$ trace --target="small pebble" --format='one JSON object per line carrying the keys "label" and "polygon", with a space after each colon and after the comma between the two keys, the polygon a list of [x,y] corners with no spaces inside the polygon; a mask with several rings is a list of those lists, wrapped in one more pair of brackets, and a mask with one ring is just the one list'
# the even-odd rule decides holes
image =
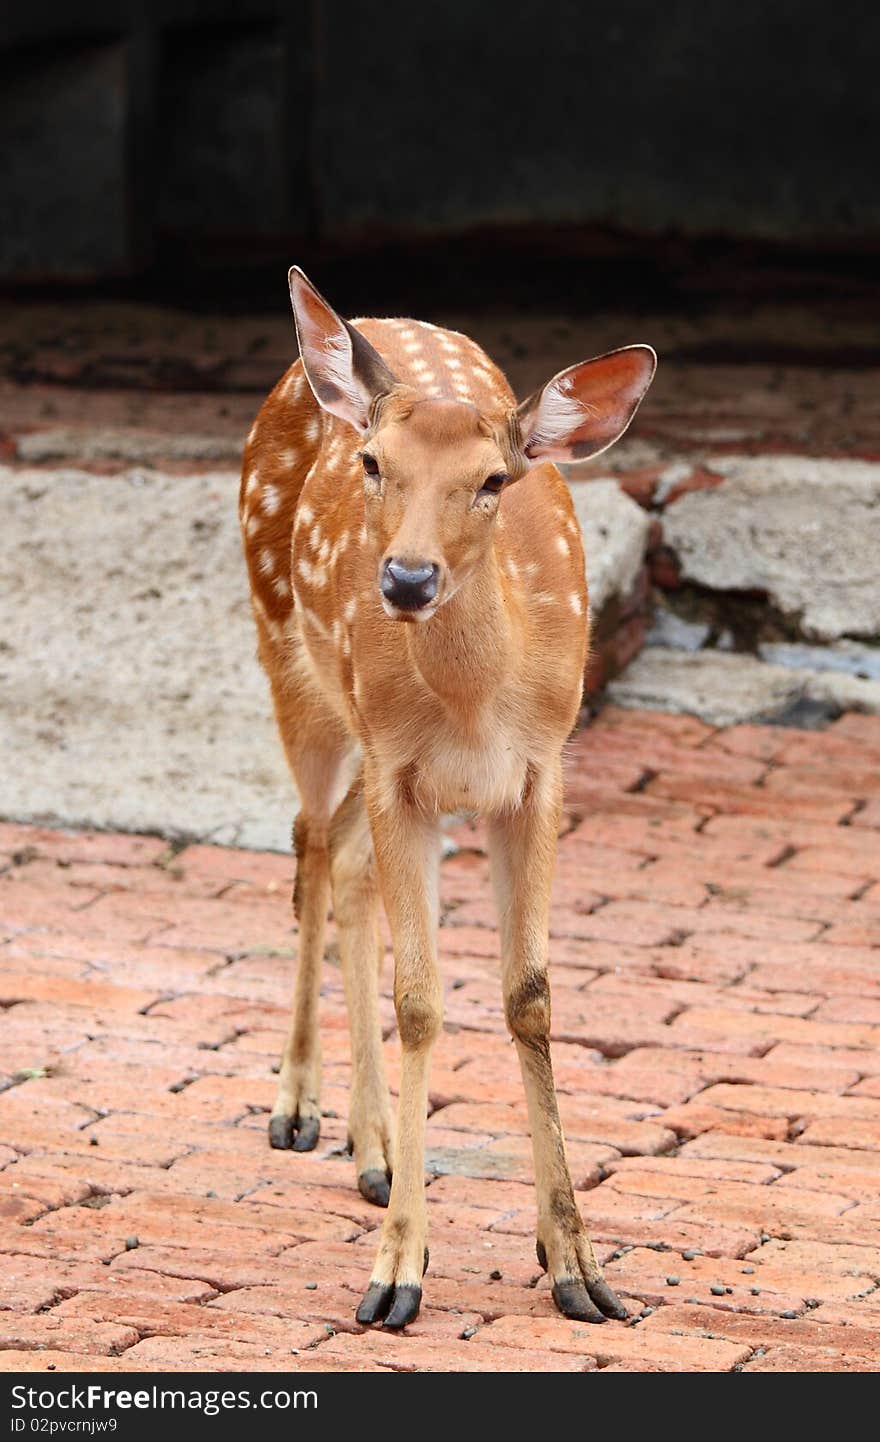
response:
{"label": "small pebble", "polygon": [[710,1293],[715,1296],[724,1296],[726,1291],[725,1287],[719,1284],[714,1284],[710,1286]]}
{"label": "small pebble", "polygon": [[692,1261],[702,1253],[698,1249],[686,1249],[682,1254],[683,1259],[687,1261]]}
{"label": "small pebble", "polygon": [[99,1138],[96,1136],[91,1136],[89,1139],[89,1144],[92,1146],[99,1146]]}
{"label": "small pebble", "polygon": [[502,1278],[502,1272],[498,1269],[492,1271],[489,1275],[491,1280],[496,1281],[500,1281]]}
{"label": "small pebble", "polygon": [[760,1295],[760,1288],[756,1286],[752,1286],[750,1289],[750,1294],[754,1296]]}
{"label": "small pebble", "polygon": [[135,1235],[130,1235],[125,1240],[125,1247],[127,1251],[137,1249],[139,1245],[139,1238]]}
{"label": "small pebble", "polygon": [[795,1319],[797,1315],[796,1311],[792,1310],[786,1310],[781,1313],[782,1319]]}
{"label": "small pebble", "polygon": [[463,1339],[467,1340],[476,1334],[477,1328],[475,1327],[471,1327],[465,1329],[461,1335]]}
{"label": "small pebble", "polygon": [[317,1290],[318,1284],[313,1281],[305,1284],[305,1289],[312,1291]]}
{"label": "small pebble", "polygon": [[671,1275],[666,1277],[666,1282],[667,1286],[674,1287],[680,1285],[680,1278],[676,1275]]}
{"label": "small pebble", "polygon": [[754,1274],[756,1269],[752,1266],[747,1266],[742,1268],[742,1274],[746,1275],[750,1275]]}

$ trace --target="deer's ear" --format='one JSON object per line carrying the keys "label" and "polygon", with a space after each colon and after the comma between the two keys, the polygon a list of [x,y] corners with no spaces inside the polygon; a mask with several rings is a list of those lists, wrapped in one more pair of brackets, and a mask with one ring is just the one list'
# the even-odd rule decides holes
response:
{"label": "deer's ear", "polygon": [[333,310],[298,267],[291,267],[288,277],[290,293],[301,357],[306,375],[316,399],[322,408],[344,420],[362,432],[369,429],[371,410],[377,398],[389,392],[399,383],[382,358],[361,333]]}
{"label": "deer's ear", "polygon": [[645,345],[633,345],[573,366],[559,373],[546,385],[521,404],[516,411],[525,456],[530,460],[545,459],[564,462],[582,461],[598,454],[616,441],[627,429],[654,376],[657,358],[652,348]]}

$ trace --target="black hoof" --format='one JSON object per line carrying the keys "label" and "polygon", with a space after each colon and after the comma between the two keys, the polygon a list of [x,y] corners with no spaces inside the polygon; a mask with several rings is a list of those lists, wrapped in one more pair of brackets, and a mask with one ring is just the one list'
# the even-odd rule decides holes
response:
{"label": "black hoof", "polygon": [[606,1317],[622,1321],[627,1320],[629,1315],[626,1309],[609,1285],[600,1277],[595,1281],[588,1282],[587,1289],[592,1300]]}
{"label": "black hoof", "polygon": [[546,1272],[547,1268],[547,1257],[545,1248],[541,1240],[536,1240],[536,1255],[539,1266]]}
{"label": "black hoof", "polygon": [[566,1280],[553,1284],[552,1294],[556,1306],[564,1317],[592,1323],[603,1323],[605,1318],[592,1301],[583,1280]]}
{"label": "black hoof", "polygon": [[388,1174],[382,1170],[375,1168],[360,1173],[358,1180],[358,1187],[361,1194],[366,1200],[380,1207],[387,1208],[390,1198],[390,1180]]}
{"label": "black hoof", "polygon": [[356,1311],[356,1320],[365,1326],[384,1319],[390,1309],[394,1294],[394,1288],[389,1284],[371,1282],[366,1293]]}
{"label": "black hoof", "polygon": [[270,1146],[274,1149],[291,1149],[295,1128],[294,1117],[286,1116],[278,1116],[272,1115],[269,1121],[269,1138]]}
{"label": "black hoof", "polygon": [[419,1312],[422,1294],[422,1290],[420,1286],[412,1284],[401,1284],[394,1289],[394,1302],[384,1321],[385,1328],[394,1330],[403,1328],[417,1317]]}
{"label": "black hoof", "polygon": [[426,1274],[429,1266],[430,1254],[427,1245],[424,1250],[423,1267],[423,1276]]}
{"label": "black hoof", "polygon": [[316,1146],[320,1136],[320,1118],[307,1117],[299,1124],[297,1132],[292,1144],[292,1149],[297,1152],[304,1152],[313,1150]]}
{"label": "black hoof", "polygon": [[300,1124],[297,1118],[289,1115],[272,1115],[269,1121],[269,1141],[272,1148],[302,1152],[313,1150],[318,1141],[320,1132],[320,1120],[316,1118],[305,1118]]}
{"label": "black hoof", "polygon": [[411,1284],[391,1285],[371,1282],[369,1287],[356,1312],[356,1320],[361,1324],[365,1325],[384,1320],[385,1327],[394,1330],[402,1329],[417,1317],[420,1307],[422,1292],[421,1286]]}

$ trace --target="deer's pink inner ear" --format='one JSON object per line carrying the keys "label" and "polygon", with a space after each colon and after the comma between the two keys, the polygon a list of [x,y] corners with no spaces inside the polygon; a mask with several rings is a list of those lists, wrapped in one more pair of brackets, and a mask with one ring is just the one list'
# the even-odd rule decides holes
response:
{"label": "deer's pink inner ear", "polygon": [[656,355],[649,346],[632,346],[574,366],[554,377],[545,388],[520,407],[519,416],[525,454],[531,459],[543,458],[564,461],[583,460],[604,450],[624,433],[650,384],[656,368]]}

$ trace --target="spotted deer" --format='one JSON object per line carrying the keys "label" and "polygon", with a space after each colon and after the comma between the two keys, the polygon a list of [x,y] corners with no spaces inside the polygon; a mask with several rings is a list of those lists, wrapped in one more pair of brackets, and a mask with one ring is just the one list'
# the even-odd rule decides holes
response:
{"label": "spotted deer", "polygon": [[[320,1125],[319,991],[325,922],[332,899],[352,1041],[350,1140],[362,1195],[387,1209],[371,1281],[357,1311],[357,1321],[401,1328],[417,1315],[428,1256],[424,1153],[430,1057],[443,1021],[437,959],[439,828],[441,814],[466,809],[484,814],[500,920],[504,1008],[521,1064],[533,1145],[537,1198],[537,1253],[562,1314],[590,1322],[627,1315],[601,1272],[573,1194],[551,1068],[547,962],[550,893],[561,807],[561,752],[580,705],[588,631],[588,602],[581,537],[568,487],[554,462],[581,461],[604,450],[625,431],[653,377],[657,358],[649,346],[632,345],[566,369],[518,406],[502,371],[465,335],[409,319],[341,319],[297,267],[288,275],[300,355],[267,398],[249,435],[244,454],[240,512],[261,661],[270,681],[276,719],[301,804],[294,828],[299,957],[293,1010],[269,1132],[271,1146],[304,1151],[316,1146]],[[401,1049],[400,1096],[395,1137],[379,1025],[380,896],[388,918],[394,952],[394,998]]]}

